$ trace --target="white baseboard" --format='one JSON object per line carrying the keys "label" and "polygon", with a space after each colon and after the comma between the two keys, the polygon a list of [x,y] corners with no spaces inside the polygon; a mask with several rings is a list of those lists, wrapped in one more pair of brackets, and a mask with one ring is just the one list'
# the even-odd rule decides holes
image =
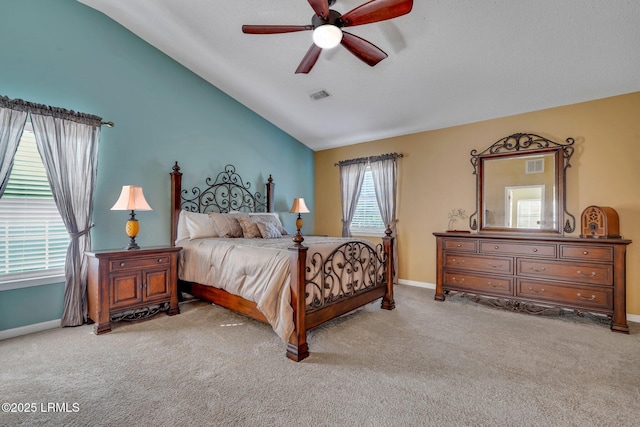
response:
{"label": "white baseboard", "polygon": [[54,320],[28,325],[16,328],[5,330],[0,331],[0,340],[2,340],[16,337],[42,331],[61,327],[61,319],[56,319],[58,320]]}
{"label": "white baseboard", "polygon": [[627,313],[627,320],[636,323],[640,323],[640,315],[636,315]]}
{"label": "white baseboard", "polygon": [[414,281],[403,279],[398,279],[398,284],[411,286],[424,288],[431,289],[435,289],[436,285],[431,283]]}
{"label": "white baseboard", "polygon": [[[431,289],[435,289],[436,285],[431,283],[414,281],[403,279],[398,279],[398,284],[424,288]],[[627,313],[627,321],[629,322],[640,323],[640,315],[636,315]]]}

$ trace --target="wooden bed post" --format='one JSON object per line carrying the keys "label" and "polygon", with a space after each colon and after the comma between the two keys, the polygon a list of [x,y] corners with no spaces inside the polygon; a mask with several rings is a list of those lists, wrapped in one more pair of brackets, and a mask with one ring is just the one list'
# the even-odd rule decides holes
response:
{"label": "wooden bed post", "polygon": [[275,184],[271,175],[269,175],[266,186],[266,206],[267,212],[275,212],[275,207],[274,196]]}
{"label": "wooden bed post", "polygon": [[294,246],[289,248],[291,252],[290,257],[291,279],[291,304],[293,309],[294,323],[295,328],[288,340],[286,357],[297,362],[302,360],[309,356],[309,352],[306,334],[306,303],[305,299],[306,293],[306,258],[308,247],[298,243]]}
{"label": "wooden bed post", "polygon": [[170,214],[171,220],[171,236],[170,245],[175,247],[175,241],[177,237],[177,230],[179,218],[179,214],[181,209],[181,185],[182,175],[177,160],[173,167],[173,172],[170,173],[171,177],[171,210]]}
{"label": "wooden bed post", "polygon": [[381,309],[392,310],[395,308],[395,304],[393,292],[394,280],[395,275],[394,272],[394,262],[395,258],[394,249],[394,238],[391,236],[392,232],[388,227],[385,231],[386,236],[382,239],[385,258],[387,264],[385,272],[386,286],[386,292],[382,300]]}

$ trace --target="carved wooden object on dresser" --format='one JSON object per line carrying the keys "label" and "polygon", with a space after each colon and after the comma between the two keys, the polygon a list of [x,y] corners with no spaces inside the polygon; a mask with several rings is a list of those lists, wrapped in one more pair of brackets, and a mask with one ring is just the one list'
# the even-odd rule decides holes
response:
{"label": "carved wooden object on dresser", "polygon": [[97,335],[111,330],[111,322],[121,320],[132,320],[151,316],[160,311],[166,311],[168,315],[179,314],[177,287],[177,257],[181,247],[155,247],[136,250],[108,250],[85,252],[88,259],[88,318],[96,323],[95,330]]}
{"label": "carved wooden object on dresser", "polygon": [[[488,297],[502,305],[516,309],[521,306],[552,306],[608,315],[611,320],[611,330],[628,334],[629,330],[626,318],[626,247],[632,241],[623,239],[589,239],[581,238],[530,236],[451,233],[434,233],[437,241],[437,276],[435,300],[444,301],[446,293],[453,291]],[[533,311],[524,307],[523,311]]]}

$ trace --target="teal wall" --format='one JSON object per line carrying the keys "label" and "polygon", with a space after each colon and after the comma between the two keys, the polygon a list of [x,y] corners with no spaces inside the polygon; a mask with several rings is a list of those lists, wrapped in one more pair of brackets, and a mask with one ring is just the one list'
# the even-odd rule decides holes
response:
{"label": "teal wall", "polygon": [[[145,42],[101,13],[73,0],[2,0],[0,7],[0,95],[97,115],[116,123],[114,128],[102,127],[94,211],[93,249],[121,247],[127,243],[124,227],[128,214],[121,211],[109,211],[124,184],[143,185],[145,196],[154,211],[138,213],[141,229],[137,242],[142,246],[169,244],[169,174],[174,161],[179,161],[184,175],[182,184],[193,186],[209,174],[213,175],[227,164],[235,165],[239,174],[262,193],[267,176],[272,173],[276,186],[276,206],[287,229],[294,230],[294,215],[286,213],[293,197],[305,197],[313,213],[314,189],[313,151]],[[0,292],[0,330],[56,319],[62,312],[62,285],[45,286]],[[314,221],[313,214],[305,216],[305,233],[312,234]],[[21,310],[10,309],[19,306]]]}

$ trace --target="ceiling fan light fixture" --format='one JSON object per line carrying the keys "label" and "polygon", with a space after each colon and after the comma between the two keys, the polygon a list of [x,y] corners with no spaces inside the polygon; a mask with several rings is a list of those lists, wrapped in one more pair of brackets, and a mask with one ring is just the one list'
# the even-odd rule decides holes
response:
{"label": "ceiling fan light fixture", "polygon": [[334,25],[328,24],[317,26],[313,31],[313,42],[319,47],[325,49],[330,49],[335,47],[341,42],[343,35],[342,30],[338,27]]}

